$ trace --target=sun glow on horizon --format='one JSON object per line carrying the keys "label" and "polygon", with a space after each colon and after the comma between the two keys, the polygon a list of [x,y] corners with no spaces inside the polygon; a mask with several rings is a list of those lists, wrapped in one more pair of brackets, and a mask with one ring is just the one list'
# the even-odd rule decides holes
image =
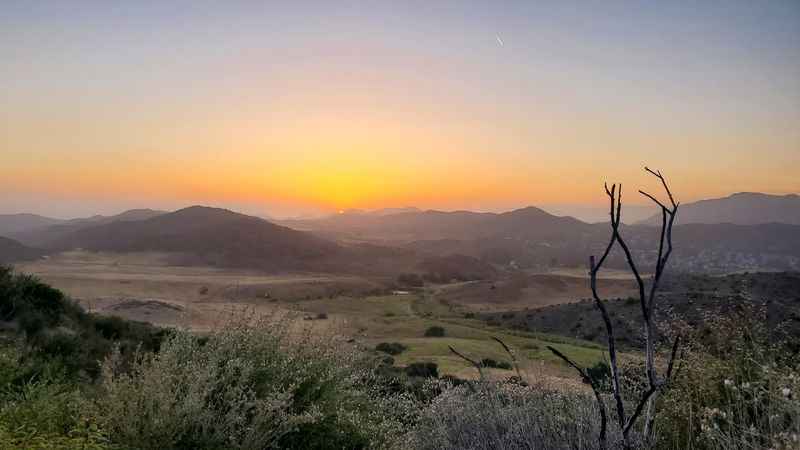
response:
{"label": "sun glow on horizon", "polygon": [[[603,204],[602,184],[605,179],[642,187],[651,182],[639,169],[644,163],[661,168],[685,202],[743,191],[800,193],[800,60],[794,57],[800,37],[800,7],[781,4],[755,6],[744,2],[727,6],[723,15],[717,6],[639,5],[634,2],[608,6],[611,12],[599,18],[584,9],[555,5],[538,9],[524,2],[509,2],[501,11],[487,4],[395,10],[384,5],[272,5],[268,8],[236,4],[222,10],[200,4],[180,16],[162,5],[125,4],[123,14],[109,6],[77,2],[75,10],[11,5],[0,19],[0,55],[6,63],[0,81],[9,88],[0,109],[0,186],[3,192],[55,207],[66,199],[107,204],[249,204],[295,212],[378,208],[395,205],[414,205],[422,208],[490,210],[537,204]],[[9,199],[3,199],[0,210],[15,208]],[[639,23],[656,23],[657,34]]]}

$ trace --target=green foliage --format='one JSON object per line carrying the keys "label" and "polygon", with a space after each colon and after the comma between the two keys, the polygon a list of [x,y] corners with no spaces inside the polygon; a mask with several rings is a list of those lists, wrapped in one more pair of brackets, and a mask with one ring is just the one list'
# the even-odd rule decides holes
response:
{"label": "green foliage", "polygon": [[236,324],[210,334],[202,342],[190,333],[178,332],[166,340],[157,354],[141,354],[129,370],[119,367],[115,356],[105,364],[99,407],[115,442],[138,449],[362,448],[387,442],[399,427],[392,418],[401,408],[384,406],[386,401],[375,390],[375,379],[362,355],[334,339],[320,340],[307,337],[299,339],[288,332],[288,323],[271,321],[254,324]]}
{"label": "green foliage", "polygon": [[140,347],[145,350],[157,350],[160,342],[167,332],[143,323],[133,322],[114,317],[106,317],[89,314],[57,290],[28,275],[16,274],[9,267],[0,267],[0,320],[17,324],[21,337],[29,348],[27,352],[37,355],[39,360],[45,359],[60,364],[69,376],[95,378],[100,374],[100,361],[108,355],[115,343],[119,345],[125,355],[131,355],[136,348]]}
{"label": "green foliage", "polygon": [[498,361],[494,359],[490,358],[485,358],[480,361],[480,363],[483,367],[500,369],[505,370],[511,370],[512,368],[511,363],[504,361]]}
{"label": "green foliage", "polygon": [[439,326],[431,326],[425,331],[424,336],[427,337],[444,337],[445,335],[445,330],[443,327]]}
{"label": "green foliage", "polygon": [[438,377],[438,364],[431,362],[416,362],[408,365],[405,369],[405,373],[410,377],[433,378]]}
{"label": "green foliage", "polygon": [[0,440],[0,448],[5,449],[111,449],[108,438],[92,417],[82,414],[87,412],[84,395],[75,384],[68,382],[62,365],[46,361],[35,361],[36,355],[23,355],[21,345],[7,344],[0,347]]}
{"label": "green foliage", "polygon": [[598,361],[594,366],[588,367],[587,366],[586,371],[589,377],[595,384],[603,389],[610,389],[611,371],[609,364],[604,361]]}
{"label": "green foliage", "polygon": [[395,342],[391,343],[386,342],[378,343],[374,350],[386,353],[390,355],[396,355],[400,354],[408,348],[406,346],[400,343]]}
{"label": "green foliage", "polygon": [[414,287],[424,287],[424,281],[420,275],[415,273],[403,273],[397,277],[397,281],[399,285],[403,286]]}
{"label": "green foliage", "polygon": [[800,358],[792,349],[799,336],[786,335],[776,338],[776,329],[766,330],[765,309],[747,307],[732,316],[713,318],[705,329],[687,333],[687,348],[683,363],[669,390],[659,403],[659,443],[664,448],[675,448],[727,450],[760,448],[793,449],[800,447]]}

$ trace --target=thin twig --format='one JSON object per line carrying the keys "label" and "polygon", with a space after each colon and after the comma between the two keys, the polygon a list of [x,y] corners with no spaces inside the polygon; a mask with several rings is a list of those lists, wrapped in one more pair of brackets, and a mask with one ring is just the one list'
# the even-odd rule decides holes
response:
{"label": "thin twig", "polygon": [[601,450],[606,450],[607,419],[607,415],[604,402],[598,388],[595,383],[585,370],[583,369],[558,350],[551,346],[546,347],[554,354],[576,370],[581,376],[584,382],[590,385],[595,397],[599,410],[601,418],[601,426],[599,438],[599,445]]}
{"label": "thin twig", "polygon": [[482,368],[482,365],[478,362],[455,350],[452,346],[448,346],[449,350],[457,356],[463,359],[468,362],[475,367],[478,371],[481,381],[485,380]]}
{"label": "thin twig", "polygon": [[516,372],[520,382],[523,382],[523,380],[516,357],[509,347],[500,339],[498,337],[492,336],[491,338],[500,344],[503,348],[509,355],[511,359]]}

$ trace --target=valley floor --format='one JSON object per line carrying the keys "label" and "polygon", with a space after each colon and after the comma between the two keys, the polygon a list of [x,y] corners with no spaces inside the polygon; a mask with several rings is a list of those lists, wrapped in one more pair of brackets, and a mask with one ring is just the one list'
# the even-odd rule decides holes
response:
{"label": "valley floor", "polygon": [[[370,348],[382,342],[399,342],[409,349],[394,358],[399,366],[428,360],[438,363],[440,373],[466,378],[476,377],[475,369],[451,353],[449,345],[475,359],[508,360],[508,356],[491,337],[496,336],[508,343],[517,353],[524,376],[537,380],[552,379],[554,383],[580,386],[580,381],[545,348],[552,344],[582,364],[590,365],[602,359],[601,347],[584,341],[490,326],[475,317],[475,313],[494,309],[493,302],[500,302],[501,308],[535,308],[561,302],[576,301],[584,295],[582,279],[564,282],[564,278],[580,274],[536,275],[536,281],[520,287],[512,282],[495,286],[490,282],[458,283],[437,286],[393,296],[384,280],[324,274],[263,274],[251,271],[200,267],[176,267],[167,264],[167,254],[102,254],[74,251],[17,266],[18,270],[35,275],[71,296],[87,309],[98,313],[202,332],[221,326],[240,314],[294,314],[299,326],[320,332],[332,332],[350,337]],[[438,325],[445,329],[445,337],[425,337],[425,329]],[[513,375],[511,370],[491,370],[491,376],[500,377]]]}

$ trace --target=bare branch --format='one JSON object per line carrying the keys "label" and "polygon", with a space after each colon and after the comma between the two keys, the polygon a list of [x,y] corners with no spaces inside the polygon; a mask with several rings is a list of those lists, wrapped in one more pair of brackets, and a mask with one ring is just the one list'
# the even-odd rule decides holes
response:
{"label": "bare branch", "polygon": [[595,396],[601,418],[601,427],[599,439],[599,445],[601,450],[606,450],[607,415],[604,402],[598,388],[586,371],[579,366],[558,350],[551,346],[546,347],[554,354],[576,370],[581,376],[584,382],[589,384]]}
{"label": "bare branch", "polygon": [[623,249],[628,265],[635,278],[638,288],[640,296],[642,311],[646,319],[648,317],[647,310],[644,282],[633,259],[631,251],[619,232],[619,215],[621,208],[621,188],[617,201],[617,213],[618,215],[617,224],[614,228],[614,236],[622,249]]}
{"label": "bare branch", "polygon": [[668,226],[667,221],[668,209],[662,209],[662,224],[661,228],[658,253],[655,272],[651,286],[648,303],[648,317],[651,317],[655,301],[655,295],[664,266],[665,262],[662,258],[664,253],[665,235]]}
{"label": "bare branch", "polygon": [[664,210],[670,211],[668,210],[671,210],[664,205],[657,199],[653,196],[645,191],[639,190],[639,193],[647,197],[655,203]]}
{"label": "bare branch", "polygon": [[511,359],[518,377],[521,383],[523,381],[522,377],[516,357],[509,347],[500,339],[498,337],[492,336],[491,338],[500,344],[509,355]]}
{"label": "bare branch", "polygon": [[674,342],[672,347],[671,354],[665,378],[665,384],[669,382],[672,376],[673,372],[674,363],[676,359],[677,351],[679,347],[680,343],[680,336],[677,336]]}
{"label": "bare branch", "polygon": [[623,429],[623,436],[627,437],[641,414],[645,406],[648,402],[650,400],[651,396],[655,394],[658,388],[656,385],[651,385],[648,389],[642,396],[636,407],[633,414],[627,420]]}
{"label": "bare branch", "polygon": [[455,350],[452,346],[448,346],[449,350],[457,356],[461,358],[469,363],[475,367],[478,371],[481,380],[484,380],[484,376],[482,368],[482,365],[478,362],[474,360]]}
{"label": "bare branch", "polygon": [[662,175],[660,171],[654,171],[645,166],[645,170],[649,172],[661,180],[661,181],[673,207],[673,209],[677,209],[678,205],[675,201],[665,179]]}
{"label": "bare branch", "polygon": [[571,360],[557,349],[551,346],[545,347],[558,357],[564,361],[578,372],[582,378],[587,384],[591,384],[591,379],[586,371]]}
{"label": "bare branch", "polygon": [[[616,238],[616,231],[613,231],[610,239],[600,260],[596,262],[594,256],[590,256],[590,285],[594,301],[597,308],[600,312],[606,329],[607,337],[607,344],[609,355],[612,379],[612,385],[616,409],[620,427],[624,426],[624,403],[622,398],[613,326],[608,312],[604,304],[597,291],[597,275],[612,248]],[[616,212],[618,201],[616,197],[616,185],[612,185],[612,189],[609,191],[606,184],[606,191],[609,197],[610,203],[610,215],[612,230],[615,230],[618,225],[618,216]]]}

